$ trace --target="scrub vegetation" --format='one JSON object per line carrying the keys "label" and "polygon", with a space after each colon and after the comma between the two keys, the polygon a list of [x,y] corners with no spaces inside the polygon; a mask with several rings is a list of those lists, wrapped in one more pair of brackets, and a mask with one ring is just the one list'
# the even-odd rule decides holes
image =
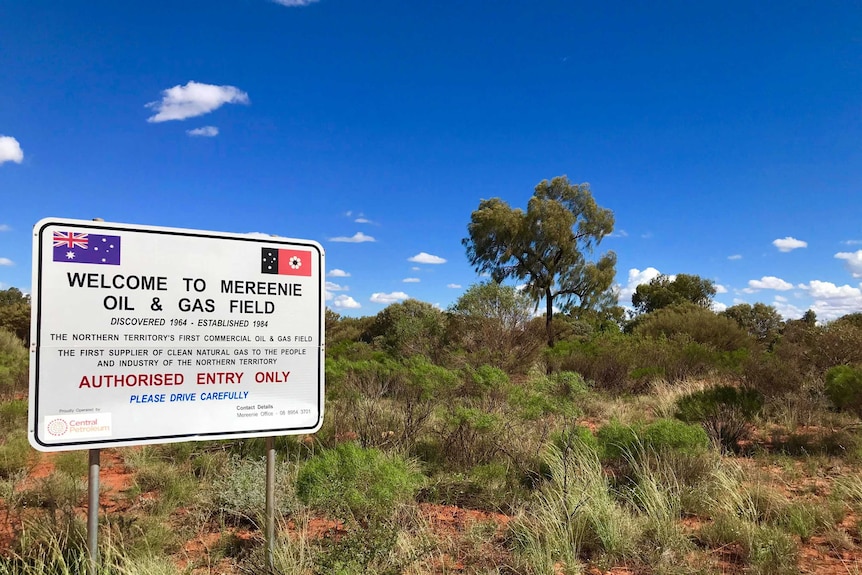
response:
{"label": "scrub vegetation", "polygon": [[[714,286],[697,276],[664,277],[638,290],[634,310],[627,314],[601,294],[548,287],[549,276],[494,264],[496,246],[475,235],[465,242],[474,261],[499,275],[536,282],[528,293],[491,281],[472,286],[446,311],[412,299],[392,304],[373,317],[345,317],[326,311],[326,419],[319,434],[277,438],[277,535],[273,555],[276,573],[487,574],[672,573],[859,573],[862,569],[862,322],[858,313],[820,324],[811,312],[802,319],[783,321],[770,306],[741,304],[718,314],[709,309]],[[102,450],[101,574],[266,574],[264,542],[264,443],[263,439],[184,443]],[[26,444],[27,399],[26,296],[6,290],[0,299],[0,574],[85,573],[86,453],[38,454]],[[512,239],[526,246],[541,211],[569,226],[583,225],[586,241],[595,243],[612,228],[612,215],[594,205],[581,185],[569,202],[590,212],[573,219],[549,203],[568,193],[557,180],[541,185],[533,222]],[[564,259],[582,267],[564,281],[606,291],[607,253],[595,265],[579,259],[577,243],[567,246]],[[513,216],[507,205],[482,203],[480,233]],[[565,305],[551,317],[535,317],[535,295],[549,292]]]}

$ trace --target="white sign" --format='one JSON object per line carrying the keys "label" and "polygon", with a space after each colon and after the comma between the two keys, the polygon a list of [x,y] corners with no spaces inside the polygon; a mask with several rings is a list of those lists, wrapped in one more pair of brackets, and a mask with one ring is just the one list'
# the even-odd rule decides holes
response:
{"label": "white sign", "polygon": [[30,445],[43,452],[186,441],[312,433],[322,426],[324,399],[324,251],[315,241],[64,219],[43,219],[34,227],[29,428]]}

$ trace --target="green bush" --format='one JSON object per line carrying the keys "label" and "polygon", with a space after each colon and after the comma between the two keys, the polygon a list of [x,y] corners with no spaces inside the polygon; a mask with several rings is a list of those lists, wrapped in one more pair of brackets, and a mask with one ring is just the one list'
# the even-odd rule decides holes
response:
{"label": "green bush", "polygon": [[22,393],[26,391],[28,383],[28,377],[29,353],[22,340],[12,333],[0,327],[0,394],[7,396],[17,393]]}
{"label": "green bush", "polygon": [[659,453],[671,451],[687,455],[693,455],[701,453],[709,447],[709,439],[705,431],[699,426],[691,425],[672,419],[658,419],[645,427],[641,433],[641,438],[645,447]]}
{"label": "green bush", "polygon": [[447,407],[447,411],[441,419],[441,427],[438,431],[443,437],[442,445],[446,458],[446,462],[458,469],[464,469],[492,462],[500,450],[501,434],[503,430],[503,420],[500,415],[465,403],[455,403]]}
{"label": "green bush", "polygon": [[32,451],[27,438],[27,432],[23,429],[18,429],[9,433],[0,447],[0,477],[5,478],[12,476],[21,471],[28,469],[31,458]]}
{"label": "green bush", "polygon": [[825,393],[830,400],[838,409],[851,411],[862,417],[862,368],[856,368],[845,365],[839,365],[828,370],[826,376]]}
{"label": "green bush", "polygon": [[502,369],[488,365],[482,365],[475,369],[467,369],[465,372],[465,381],[462,392],[466,395],[481,397],[491,394],[498,394],[507,388],[510,383],[509,377]]}
{"label": "green bush", "polygon": [[628,457],[639,457],[641,453],[664,453],[673,452],[689,455],[695,455],[703,452],[709,447],[709,438],[700,426],[687,424],[680,421],[668,419],[657,419],[649,424],[630,426],[613,421],[599,429],[597,435],[600,451],[605,459],[612,460]]}
{"label": "green bush", "polygon": [[720,386],[691,393],[678,399],[676,417],[688,423],[699,423],[703,425],[712,440],[728,449],[738,450],[741,441],[748,438],[750,431],[750,424],[754,417],[759,414],[763,407],[763,397],[761,393],[751,388],[738,388],[730,386]]}
{"label": "green bush", "polygon": [[390,517],[398,505],[412,498],[422,480],[422,476],[406,461],[396,456],[389,456],[375,449],[363,449],[352,443],[345,443],[321,453],[303,464],[296,477],[296,493],[301,501],[332,515],[347,520],[354,518],[364,524]]}
{"label": "green bush", "polygon": [[[265,491],[266,463],[264,459],[244,459],[234,456],[229,459],[221,475],[213,483],[212,488],[214,509],[225,519],[232,523],[259,527],[263,525],[266,496]],[[276,499],[277,511],[282,514],[289,513],[295,506],[295,500],[291,496],[291,480],[284,465],[278,465],[276,469],[275,484],[278,495]]]}

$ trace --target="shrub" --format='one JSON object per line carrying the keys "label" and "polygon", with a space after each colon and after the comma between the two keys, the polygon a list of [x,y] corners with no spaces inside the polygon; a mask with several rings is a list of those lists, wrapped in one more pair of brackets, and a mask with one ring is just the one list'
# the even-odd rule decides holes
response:
{"label": "shrub", "polygon": [[32,452],[28,442],[26,430],[21,429],[10,432],[6,437],[5,441],[0,447],[0,477],[4,478],[8,478],[21,471],[28,469]]}
{"label": "shrub", "polygon": [[699,423],[703,425],[712,440],[726,448],[737,450],[741,441],[750,435],[750,421],[760,412],[763,406],[763,396],[756,390],[749,388],[740,389],[730,386],[721,386],[694,392],[682,397],[677,402],[676,417],[688,423]]}
{"label": "shrub", "polygon": [[503,422],[500,415],[466,404],[458,403],[450,406],[441,422],[442,445],[448,463],[462,469],[491,462],[500,451],[500,444]]}
{"label": "shrub", "polygon": [[645,427],[641,433],[642,442],[645,447],[659,453],[672,451],[687,455],[694,455],[703,452],[709,445],[709,438],[701,427],[684,423],[673,419],[658,419]]}
{"label": "shrub", "polygon": [[687,455],[700,454],[709,446],[709,438],[701,427],[669,419],[658,419],[647,425],[627,426],[615,420],[599,429],[597,436],[601,452],[606,459],[614,460],[629,457],[639,457],[643,453],[662,453],[675,452]]}
{"label": "shrub", "polygon": [[297,474],[296,483],[296,493],[301,501],[337,517],[347,520],[354,518],[363,523],[381,520],[390,517],[398,505],[413,497],[422,480],[421,475],[406,461],[396,456],[388,456],[375,449],[363,449],[352,443],[346,443],[325,451],[304,463]]}
{"label": "shrub", "polygon": [[507,388],[510,382],[509,377],[503,370],[486,364],[482,365],[475,369],[467,369],[465,373],[465,382],[462,388],[462,393],[472,396],[481,397],[491,394],[498,394]]}
{"label": "shrub", "polygon": [[833,367],[827,371],[826,376],[825,393],[830,400],[838,409],[851,411],[862,417],[862,369],[843,365]]}
{"label": "shrub", "polygon": [[28,373],[29,353],[22,340],[12,333],[0,327],[0,394],[7,396],[26,391],[28,380]]}
{"label": "shrub", "polygon": [[[266,464],[264,459],[243,459],[234,456],[230,458],[221,476],[213,482],[213,504],[222,517],[233,523],[256,526],[261,527],[263,523],[266,496],[265,491]],[[288,513],[296,505],[291,495],[291,478],[284,466],[277,466],[275,479],[276,491],[280,494],[276,499],[277,511],[282,514]]]}
{"label": "shrub", "polygon": [[669,339],[687,339],[719,351],[732,351],[751,346],[751,341],[747,334],[732,319],[718,315],[708,309],[698,306],[683,304],[660,309],[641,318],[633,330],[634,334],[654,338],[665,337]]}

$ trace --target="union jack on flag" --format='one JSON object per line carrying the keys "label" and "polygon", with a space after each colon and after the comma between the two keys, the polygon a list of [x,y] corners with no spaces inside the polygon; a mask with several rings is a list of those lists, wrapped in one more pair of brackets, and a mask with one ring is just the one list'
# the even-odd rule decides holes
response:
{"label": "union jack on flag", "polygon": [[60,231],[55,231],[53,235],[54,246],[56,247],[63,246],[69,248],[75,248],[88,249],[88,244],[89,242],[87,233],[66,232]]}
{"label": "union jack on flag", "polygon": [[83,232],[63,231],[53,231],[53,262],[59,262],[89,264],[120,265],[121,247],[121,236],[103,235]]}

